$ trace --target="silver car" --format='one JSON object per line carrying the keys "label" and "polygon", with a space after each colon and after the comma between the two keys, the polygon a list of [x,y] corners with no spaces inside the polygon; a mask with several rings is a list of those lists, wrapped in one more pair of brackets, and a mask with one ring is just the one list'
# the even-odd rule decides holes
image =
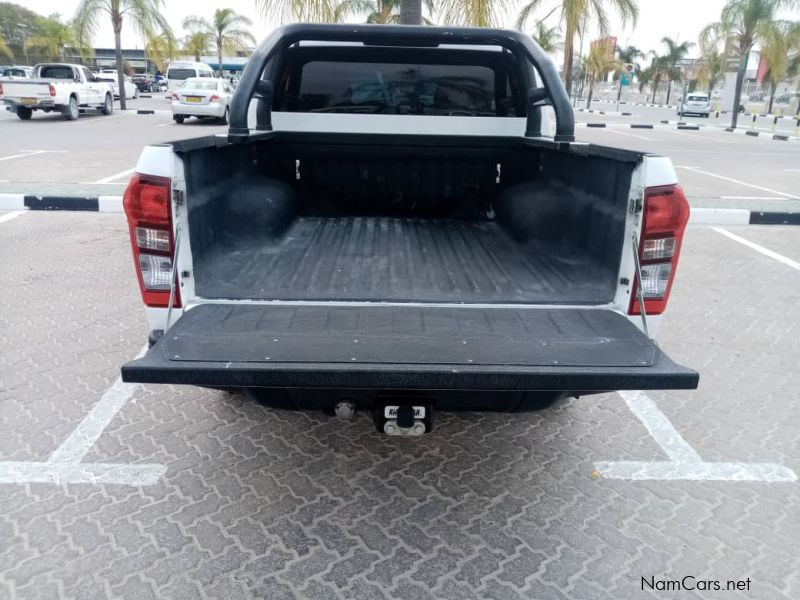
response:
{"label": "silver car", "polygon": [[176,123],[183,123],[186,118],[191,117],[219,119],[223,125],[228,123],[229,107],[234,90],[226,80],[204,77],[193,77],[185,80],[171,95],[171,102],[173,117]]}
{"label": "silver car", "polygon": [[687,95],[681,104],[677,109],[678,116],[693,114],[705,117],[708,117],[711,111],[711,107],[708,94],[704,93],[692,92]]}

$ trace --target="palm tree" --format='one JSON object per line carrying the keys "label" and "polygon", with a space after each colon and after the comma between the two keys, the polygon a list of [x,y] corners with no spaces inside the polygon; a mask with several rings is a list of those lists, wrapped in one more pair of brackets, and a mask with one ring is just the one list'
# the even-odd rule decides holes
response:
{"label": "palm tree", "polygon": [[196,62],[200,62],[202,56],[207,54],[211,45],[211,41],[207,32],[195,32],[185,36],[181,48],[181,53],[186,55],[193,56]]}
{"label": "palm tree", "polygon": [[40,24],[42,31],[42,35],[29,37],[25,40],[24,45],[25,50],[33,48],[39,48],[43,50],[48,60],[56,60],[65,61],[65,50],[68,46],[73,47],[78,47],[77,37],[73,24],[62,22],[59,13],[54,13],[47,18],[41,20]]}
{"label": "palm tree", "polygon": [[728,40],[735,56],[739,58],[734,95],[731,126],[736,128],[741,102],[741,92],[747,68],[747,64],[750,52],[756,44],[764,44],[772,34],[776,13],[783,8],[794,8],[800,4],[797,0],[728,0],[721,12],[720,20],[705,27],[700,34],[701,45],[714,41]]}
{"label": "palm tree", "polygon": [[725,55],[717,47],[703,48],[701,45],[701,61],[699,64],[697,72],[697,79],[699,84],[707,88],[709,95],[717,85],[724,78],[725,62]]}
{"label": "palm tree", "polygon": [[164,73],[168,62],[175,58],[177,51],[177,44],[171,32],[164,32],[158,35],[148,37],[145,47],[146,56],[155,63],[156,68],[159,72]]}
{"label": "palm tree", "polygon": [[686,57],[690,49],[694,44],[687,41],[678,44],[677,41],[665,36],[661,40],[667,47],[667,53],[662,56],[661,61],[668,79],[668,84],[667,95],[665,104],[669,104],[671,92],[672,82],[682,80],[683,74],[678,64],[682,60]]}
{"label": "palm tree", "polygon": [[444,23],[448,25],[463,25],[479,27],[491,27],[500,26],[503,22],[505,14],[510,6],[514,4],[513,0],[442,0],[440,12]]}
{"label": "palm tree", "polygon": [[778,84],[788,76],[790,64],[790,54],[792,49],[800,45],[800,24],[784,21],[775,21],[761,48],[761,55],[767,66],[766,78],[770,84],[770,96],[767,112],[772,113],[775,92]]}
{"label": "palm tree", "polygon": [[561,45],[561,35],[560,30],[557,26],[551,27],[547,27],[542,20],[536,23],[536,28],[532,36],[539,46],[547,53],[554,53]]}
{"label": "palm tree", "polygon": [[609,45],[603,44],[596,44],[591,49],[586,64],[586,70],[589,77],[590,85],[587,100],[586,109],[590,108],[593,92],[594,82],[605,78],[609,72],[618,70],[619,65],[618,61],[614,58],[613,50]]}
{"label": "palm tree", "polygon": [[342,14],[337,9],[339,3],[335,0],[256,0],[256,6],[264,16],[277,17],[279,21],[283,23],[291,21],[332,23],[341,21]]}
{"label": "palm tree", "polygon": [[153,35],[159,31],[164,32],[171,31],[167,22],[160,11],[163,5],[163,0],[80,0],[74,20],[79,40],[89,41],[97,28],[99,19],[103,16],[110,16],[115,38],[115,50],[116,66],[120,99],[120,108],[125,111],[126,105],[122,52],[121,47],[121,33],[125,18],[129,19],[134,29],[148,37]]}
{"label": "palm tree", "polygon": [[337,14],[337,20],[341,20],[341,15],[348,14],[367,14],[366,23],[387,24],[400,23],[400,16],[401,0],[343,0],[336,8]]}
{"label": "palm tree", "polygon": [[249,42],[255,44],[255,38],[245,27],[252,26],[252,21],[247,17],[237,14],[232,8],[215,9],[211,23],[202,17],[190,16],[184,19],[182,25],[191,32],[206,32],[212,44],[216,47],[219,67],[219,76],[222,77],[223,67],[223,51],[230,53],[242,48]]}
{"label": "palm tree", "polygon": [[0,34],[0,54],[7,56],[9,60],[14,61],[14,55],[7,43],[4,37]]}
{"label": "palm tree", "polygon": [[[637,0],[559,0],[559,5],[552,10],[542,20],[546,19],[554,12],[560,8],[560,21],[565,28],[564,47],[564,59],[562,75],[565,83],[567,94],[571,93],[574,40],[576,33],[583,28],[588,18],[592,17],[596,19],[602,36],[606,36],[608,32],[609,20],[605,4],[609,5],[619,13],[623,26],[630,22],[635,25],[639,12]],[[525,22],[542,4],[543,0],[531,0],[521,8],[517,21],[517,28],[522,29]]]}
{"label": "palm tree", "polygon": [[422,25],[422,0],[400,0],[400,24],[417,25]]}
{"label": "palm tree", "polygon": [[620,63],[627,64],[633,64],[637,73],[641,70],[641,67],[637,60],[644,57],[644,53],[636,47],[631,45],[624,47],[617,47],[617,53]]}

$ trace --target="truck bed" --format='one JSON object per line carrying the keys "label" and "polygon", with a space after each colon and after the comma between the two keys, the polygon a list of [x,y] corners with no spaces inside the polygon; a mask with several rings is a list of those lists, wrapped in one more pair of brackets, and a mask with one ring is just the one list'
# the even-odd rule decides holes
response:
{"label": "truck bed", "polygon": [[567,258],[541,245],[537,252],[523,251],[518,242],[496,222],[449,219],[430,220],[406,218],[358,217],[304,217],[296,219],[282,237],[277,239],[248,237],[218,244],[208,250],[197,266],[197,282],[207,296],[218,298],[325,300],[438,301],[474,303],[493,302],[529,302],[558,303],[568,296],[574,304],[596,301],[596,290],[605,286],[607,274],[589,255]]}

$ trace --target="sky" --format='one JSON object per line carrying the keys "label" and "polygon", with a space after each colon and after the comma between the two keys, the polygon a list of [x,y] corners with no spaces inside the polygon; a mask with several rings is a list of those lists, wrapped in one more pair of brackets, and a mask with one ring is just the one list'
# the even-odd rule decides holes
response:
{"label": "sky", "polygon": [[[624,28],[613,11],[609,10],[611,17],[611,34],[617,36],[619,46],[633,45],[646,52],[654,48],[660,52],[664,50],[660,41],[665,35],[682,41],[696,42],[700,30],[707,24],[718,19],[725,0],[639,0],[640,16],[635,29],[630,25]],[[263,16],[256,10],[255,0],[164,0],[163,14],[180,38],[183,32],[180,24],[184,17],[191,14],[210,18],[216,8],[229,7],[253,20],[252,32],[258,41],[262,40],[278,23]],[[65,18],[71,18],[80,0],[25,0],[19,3],[36,12],[47,15],[58,12]],[[94,40],[94,47],[113,47],[113,33],[109,23],[102,23]],[[124,48],[142,48],[144,41],[129,27],[123,27],[122,42]],[[558,5],[558,0],[543,0],[543,9],[536,14],[543,17],[553,7]],[[505,21],[505,26],[512,27],[518,10],[511,10]],[[784,18],[800,19],[800,11],[780,15]],[[557,13],[546,22],[552,25],[557,25]],[[699,55],[696,46],[688,55],[692,57]],[[590,28],[590,39],[600,36]],[[536,18],[530,21],[527,31],[531,31]],[[519,1],[517,5],[522,6],[525,2]]]}

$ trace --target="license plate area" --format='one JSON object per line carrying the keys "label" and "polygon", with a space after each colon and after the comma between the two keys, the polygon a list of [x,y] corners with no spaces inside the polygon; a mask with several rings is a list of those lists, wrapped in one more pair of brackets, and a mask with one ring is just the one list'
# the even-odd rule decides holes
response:
{"label": "license plate area", "polygon": [[184,100],[188,103],[200,103],[202,100],[202,98],[197,96],[186,96]]}
{"label": "license plate area", "polygon": [[26,105],[30,105],[37,104],[38,100],[35,98],[27,97],[25,97],[21,99],[21,104]]}

